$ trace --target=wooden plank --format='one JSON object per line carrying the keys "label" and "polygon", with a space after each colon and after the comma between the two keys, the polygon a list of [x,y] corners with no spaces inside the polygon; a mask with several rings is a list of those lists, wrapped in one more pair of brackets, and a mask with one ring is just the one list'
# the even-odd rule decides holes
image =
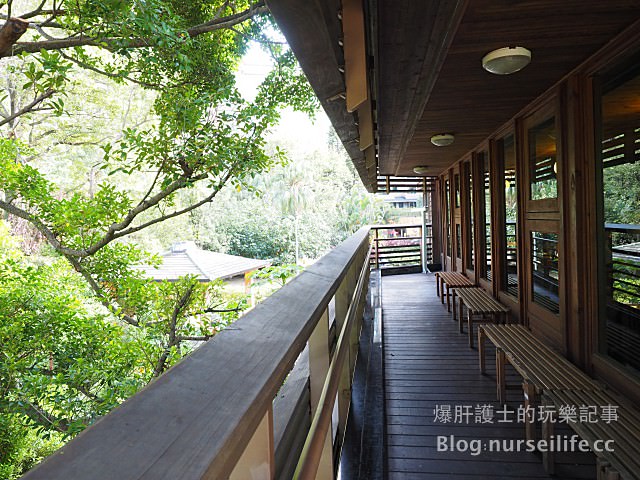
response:
{"label": "wooden plank", "polygon": [[368,242],[369,228],[363,228],[235,323],[233,327],[223,331],[148,386],[73,440],[24,477],[28,479],[64,480],[74,478],[90,478],[96,480],[227,478],[231,472],[273,401],[283,382],[352,263],[355,252]]}
{"label": "wooden plank", "polygon": [[[371,104],[370,100],[368,98],[358,109],[358,128],[360,137],[359,138],[359,145],[361,152],[366,150],[374,145],[374,134]],[[369,158],[367,157],[366,166],[372,166],[376,164],[369,164]]]}
{"label": "wooden plank", "polygon": [[[435,275],[417,274],[383,277],[382,298],[384,325],[387,438],[388,479],[425,479],[450,478],[476,480],[491,478],[551,478],[545,472],[538,456],[532,453],[520,452],[499,453],[483,452],[476,457],[460,452],[437,452],[437,435],[454,435],[458,438],[487,440],[492,439],[523,439],[523,424],[488,425],[476,424],[462,425],[442,424],[434,421],[435,405],[471,405],[484,404],[493,405],[496,410],[501,407],[495,399],[494,368],[494,349],[487,344],[487,377],[477,373],[477,354],[468,348],[465,336],[460,336],[434,293]],[[557,479],[593,478],[594,462],[590,454],[561,454],[558,459]],[[521,392],[507,390],[506,395],[510,408],[516,408],[521,402]],[[504,374],[507,382],[515,382],[519,377],[511,365],[505,365]]]}
{"label": "wooden plank", "polygon": [[342,0],[342,19],[343,31],[345,67],[346,99],[346,107],[348,112],[354,112],[369,99],[368,89],[367,74],[365,28],[363,5],[361,0]]}

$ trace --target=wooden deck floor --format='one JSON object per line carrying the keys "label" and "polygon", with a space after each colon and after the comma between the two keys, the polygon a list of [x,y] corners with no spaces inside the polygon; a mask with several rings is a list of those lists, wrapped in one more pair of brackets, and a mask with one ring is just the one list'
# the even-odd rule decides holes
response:
{"label": "wooden deck floor", "polygon": [[[384,342],[387,466],[388,478],[392,480],[445,479],[588,479],[595,478],[595,457],[588,453],[563,453],[558,456],[557,474],[554,478],[545,474],[539,454],[522,452],[483,452],[476,456],[466,452],[437,451],[438,436],[454,436],[458,439],[486,441],[492,439],[516,440],[524,438],[524,426],[518,423],[475,424],[472,416],[468,425],[463,423],[447,424],[435,421],[435,406],[450,405],[453,413],[456,406],[463,408],[489,404],[494,407],[494,414],[501,408],[496,400],[494,352],[489,349],[487,359],[488,373],[485,377],[479,374],[477,352],[468,347],[467,336],[458,333],[457,325],[441,304],[435,292],[435,282],[432,274],[414,274],[383,277],[382,295]],[[521,391],[511,390],[509,394],[509,406],[514,410],[522,401]],[[517,374],[513,371],[508,373],[512,383],[518,383]],[[573,435],[568,429],[556,434]]]}

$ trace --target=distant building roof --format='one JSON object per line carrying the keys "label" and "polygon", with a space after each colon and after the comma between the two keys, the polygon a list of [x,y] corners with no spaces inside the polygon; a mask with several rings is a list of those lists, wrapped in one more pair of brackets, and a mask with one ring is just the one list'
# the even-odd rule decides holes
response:
{"label": "distant building roof", "polygon": [[142,267],[146,275],[158,281],[162,280],[175,281],[180,277],[187,275],[194,275],[199,281],[208,282],[217,279],[228,279],[270,265],[271,261],[246,258],[244,257],[203,250],[197,247],[193,241],[178,242],[171,246],[170,250],[162,254],[163,262],[159,267],[147,266]]}

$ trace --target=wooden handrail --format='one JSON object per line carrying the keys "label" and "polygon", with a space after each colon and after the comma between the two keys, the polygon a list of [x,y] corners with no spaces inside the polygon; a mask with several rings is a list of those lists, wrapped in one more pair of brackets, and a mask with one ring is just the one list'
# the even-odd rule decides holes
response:
{"label": "wooden handrail", "polygon": [[[241,472],[234,472],[240,459],[245,459],[246,447],[260,434],[271,432],[270,438],[265,438],[267,456],[273,457],[273,431],[272,402],[321,318],[326,319],[327,306],[358,261],[365,262],[369,239],[369,228],[364,227],[255,308],[176,365],[167,372],[63,447],[26,475],[26,479],[66,480],[77,479],[108,480],[159,479],[250,478]],[[267,464],[260,478],[273,478],[273,465]]]}
{"label": "wooden handrail", "polygon": [[[334,356],[330,364],[328,373],[321,394],[318,408],[312,422],[311,428],[303,449],[302,454],[294,475],[294,480],[315,480],[318,468],[323,451],[325,439],[330,429],[333,409],[341,378],[342,371],[345,366],[345,360],[349,347],[348,340],[351,335],[351,329],[356,320],[356,315],[364,287],[368,279],[369,265],[365,260],[360,271],[356,287],[351,300],[339,337]],[[371,257],[371,246],[367,258]]]}

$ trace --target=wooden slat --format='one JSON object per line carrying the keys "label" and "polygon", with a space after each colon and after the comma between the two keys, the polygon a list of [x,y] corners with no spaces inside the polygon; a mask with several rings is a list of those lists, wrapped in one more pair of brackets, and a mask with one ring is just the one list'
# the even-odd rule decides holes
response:
{"label": "wooden slat", "polygon": [[487,338],[500,349],[504,350],[510,362],[526,380],[534,383],[538,390],[562,388],[590,388],[595,385],[589,377],[566,359],[543,344],[532,335],[530,331],[521,325],[483,325],[482,328]]}
{"label": "wooden slat", "polygon": [[[475,352],[468,348],[466,338],[460,335],[434,293],[435,275],[416,274],[382,277],[382,296],[385,364],[386,432],[388,480],[435,480],[534,479],[550,479],[536,454],[523,452],[482,452],[477,457],[465,452],[437,451],[437,435],[454,435],[456,439],[495,439],[515,442],[523,438],[522,423],[477,424],[472,421],[468,424],[440,423],[434,420],[435,405],[450,405],[453,413],[456,405],[492,405],[496,411],[501,407],[496,400],[492,366],[486,377],[476,372],[477,361]],[[561,453],[558,459],[557,478],[565,479],[593,479],[594,462],[590,453]],[[521,396],[511,390],[508,396],[509,408],[516,409],[521,403]],[[515,383],[519,377],[509,366],[506,373],[509,381]],[[566,426],[559,434],[570,434],[570,429]]]}
{"label": "wooden slat", "polygon": [[[368,98],[358,109],[358,115],[359,147],[362,152],[374,146],[374,135],[372,113],[370,100]],[[371,163],[365,152],[366,163],[367,167],[371,167],[375,166],[375,162]]]}
{"label": "wooden slat", "polygon": [[600,420],[596,422],[568,422],[569,426],[573,429],[593,447],[595,442],[599,440],[614,440],[613,451],[609,452],[594,452],[600,457],[607,460],[625,479],[637,479],[640,471],[640,413],[637,409],[627,406],[617,398],[604,391],[564,390],[557,390],[545,392],[545,398],[551,401],[556,408],[571,406],[575,407],[578,412],[581,406],[593,406],[597,407],[608,406],[616,406],[618,419],[607,423]]}
{"label": "wooden slat", "polygon": [[463,288],[455,291],[456,295],[464,301],[465,306],[471,310],[474,314],[491,313],[506,313],[510,310],[490,296],[483,289],[475,289]]}
{"label": "wooden slat", "polygon": [[344,42],[345,74],[347,112],[355,112],[359,107],[364,105],[368,98],[368,90],[366,56],[366,47],[363,5],[361,0],[342,0],[342,18]]}
{"label": "wooden slat", "polygon": [[224,330],[147,387],[62,448],[41,465],[27,474],[24,478],[54,480],[83,479],[102,480],[227,478],[230,474],[273,400],[354,259],[354,254],[368,243],[369,229],[364,227],[354,235],[236,322],[232,328]]}
{"label": "wooden slat", "polygon": [[[437,170],[443,171],[472,150],[545,91],[639,18],[638,3],[625,0],[602,2],[575,0],[565,0],[561,3],[553,0],[542,0],[529,2],[496,2],[492,0],[474,0],[468,2],[468,6],[430,93],[428,100],[404,155],[398,159],[389,159],[386,150],[381,149],[380,160],[383,174],[389,172],[388,165],[394,160],[400,163],[392,172],[399,175],[409,173],[413,166],[422,164],[426,158],[429,165]],[[501,77],[489,74],[481,68],[481,58],[495,48],[513,44],[515,40],[532,51],[532,63],[521,72]],[[456,132],[456,139],[453,145],[442,149],[429,143],[431,135],[442,132]],[[381,103],[381,132],[385,127],[385,119]],[[380,96],[384,98],[386,91],[382,88]],[[400,111],[395,114],[400,117],[406,112]]]}

